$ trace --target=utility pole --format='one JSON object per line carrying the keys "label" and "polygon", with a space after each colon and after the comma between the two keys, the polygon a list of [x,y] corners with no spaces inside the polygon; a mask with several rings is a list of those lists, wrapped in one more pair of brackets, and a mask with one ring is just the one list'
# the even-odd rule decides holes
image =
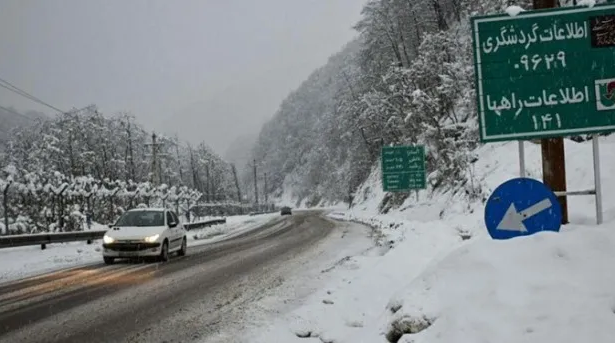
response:
{"label": "utility pole", "polygon": [[175,144],[176,156],[178,164],[179,169],[180,183],[181,184],[183,184],[184,179],[183,175],[183,171],[181,163],[181,159],[179,149],[179,140],[177,134],[175,136]]}
{"label": "utility pole", "polygon": [[257,170],[256,161],[254,158],[253,163],[254,183],[255,200],[255,204],[258,205],[259,203],[258,195],[257,180]]}
{"label": "utility pole", "polygon": [[157,157],[157,137],[155,133],[153,133],[152,136],[152,162],[151,167],[152,179],[152,183],[155,184],[158,179],[157,175],[158,173],[157,162],[158,164]]}
{"label": "utility pole", "polygon": [[[563,138],[558,138],[541,139],[542,164],[543,174],[543,182],[547,185],[554,191],[565,192],[567,188],[566,186],[565,153]],[[553,8],[557,7],[556,0],[533,0],[533,7],[535,10],[549,8]],[[560,196],[558,198],[562,211],[562,224],[568,224],[567,196]]]}
{"label": "utility pole", "polygon": [[134,151],[133,146],[132,131],[130,118],[127,114],[125,118],[126,120],[125,127],[127,136],[128,146],[128,155],[129,173],[131,179],[136,182],[136,170],[134,160]]}
{"label": "utility pole", "polygon": [[158,162],[157,156],[158,148],[157,150],[158,145],[157,141],[157,137],[155,133],[153,133],[152,136],[152,173],[153,183],[155,183],[158,179],[158,170],[157,166]]}
{"label": "utility pole", "polygon": [[237,173],[236,168],[234,164],[231,164],[233,174],[236,188],[237,194],[237,199],[240,204],[242,201],[240,188]]}
{"label": "utility pole", "polygon": [[210,196],[211,189],[210,174],[209,161],[207,161],[206,165],[205,163],[206,171],[206,199],[207,203],[210,203],[211,199],[211,194]]}
{"label": "utility pole", "polygon": [[188,147],[190,155],[190,167],[192,172],[193,184],[194,188],[200,191],[201,192],[203,192],[203,190],[198,173],[195,163],[194,159],[194,155],[192,147],[189,143]]}
{"label": "utility pole", "polygon": [[160,147],[164,144],[157,142],[157,136],[154,132],[152,135],[152,142],[145,145],[151,145],[151,155],[152,159],[151,168],[151,180],[152,184],[158,184],[162,183],[162,168],[160,163],[159,158],[164,155],[160,151]]}
{"label": "utility pole", "polygon": [[268,204],[268,195],[267,178],[267,174],[265,171],[264,176],[264,190],[265,204]]}

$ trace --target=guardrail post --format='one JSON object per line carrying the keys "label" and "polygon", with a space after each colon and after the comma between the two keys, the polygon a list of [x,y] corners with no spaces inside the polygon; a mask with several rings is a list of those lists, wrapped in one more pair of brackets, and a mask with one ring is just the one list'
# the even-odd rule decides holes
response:
{"label": "guardrail post", "polygon": [[45,250],[46,249],[46,245],[47,244],[43,243],[41,245],[41,250]]}
{"label": "guardrail post", "polygon": [[88,239],[87,242],[88,245],[91,245],[92,244],[92,240],[90,239]]}

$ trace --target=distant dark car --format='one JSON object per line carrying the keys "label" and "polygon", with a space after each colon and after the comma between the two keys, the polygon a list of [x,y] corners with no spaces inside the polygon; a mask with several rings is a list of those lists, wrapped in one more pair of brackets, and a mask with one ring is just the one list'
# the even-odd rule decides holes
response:
{"label": "distant dark car", "polygon": [[283,207],[281,210],[281,215],[290,215],[292,214],[291,209],[290,207]]}

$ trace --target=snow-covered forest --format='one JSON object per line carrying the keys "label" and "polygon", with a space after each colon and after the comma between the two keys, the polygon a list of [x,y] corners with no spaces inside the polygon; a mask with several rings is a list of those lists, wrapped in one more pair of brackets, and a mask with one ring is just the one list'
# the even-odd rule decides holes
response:
{"label": "snow-covered forest", "polygon": [[270,176],[268,190],[276,197],[289,198],[310,205],[344,201],[361,185],[378,162],[380,149],[383,144],[425,144],[427,152],[428,181],[432,190],[455,188],[472,196],[480,195],[480,187],[471,182],[471,165],[476,158],[472,153],[478,143],[473,60],[469,22],[472,15],[502,12],[511,4],[531,9],[531,1],[493,0],[472,1],[466,0],[371,0],[364,7],[361,20],[354,26],[360,35],[330,59],[326,65],[316,71],[295,91],[287,97],[272,120],[265,125],[253,150],[254,157]]}
{"label": "snow-covered forest", "polygon": [[39,119],[27,126],[14,129],[10,134],[0,158],[0,189],[3,198],[0,232],[20,233],[53,230],[81,230],[84,216],[91,213],[93,220],[105,223],[113,220],[122,211],[142,204],[151,205],[165,205],[176,209],[182,213],[198,199],[211,202],[228,201],[237,201],[238,194],[232,167],[218,156],[204,143],[194,146],[182,142],[180,137],[166,137],[158,134],[154,145],[152,134],[145,131],[129,113],[122,113],[107,118],[97,110],[96,106],[89,106],[83,109],[68,112],[47,120]]}

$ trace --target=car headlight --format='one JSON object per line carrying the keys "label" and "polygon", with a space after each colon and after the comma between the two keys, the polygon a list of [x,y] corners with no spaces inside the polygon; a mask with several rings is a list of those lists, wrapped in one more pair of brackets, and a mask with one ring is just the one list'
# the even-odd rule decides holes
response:
{"label": "car headlight", "polygon": [[160,236],[159,234],[157,234],[144,238],[145,242],[152,243],[156,241]]}
{"label": "car headlight", "polygon": [[105,235],[103,238],[103,242],[106,244],[109,244],[115,242],[115,239],[109,236]]}

